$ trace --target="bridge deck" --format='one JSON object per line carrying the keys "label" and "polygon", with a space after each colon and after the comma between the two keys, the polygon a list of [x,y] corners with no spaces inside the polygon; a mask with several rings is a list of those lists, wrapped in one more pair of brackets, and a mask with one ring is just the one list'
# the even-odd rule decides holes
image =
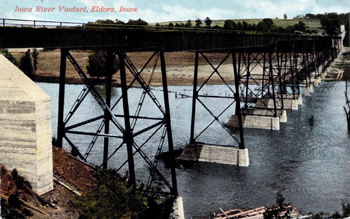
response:
{"label": "bridge deck", "polygon": [[306,51],[321,50],[326,47],[331,47],[332,43],[332,39],[339,38],[334,36],[300,36],[284,34],[270,33],[244,33],[235,31],[215,30],[157,30],[120,28],[112,29],[75,27],[65,28],[55,28],[51,29],[47,28],[5,27],[0,27],[0,46],[3,48],[21,48],[34,47],[57,48],[83,48],[106,47],[122,47],[126,50],[148,51],[152,51],[154,47],[163,46],[165,51],[193,51],[197,50],[214,51],[226,51],[232,49],[248,49],[252,52],[258,52],[264,49],[272,43],[277,43],[279,51]]}

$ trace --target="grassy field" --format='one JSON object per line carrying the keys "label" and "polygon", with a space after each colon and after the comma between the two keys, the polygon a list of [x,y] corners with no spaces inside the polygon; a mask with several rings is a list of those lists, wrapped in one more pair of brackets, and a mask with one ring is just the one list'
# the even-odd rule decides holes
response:
{"label": "grassy field", "polygon": [[[272,19],[275,25],[278,26],[285,28],[288,26],[293,26],[299,22],[300,21],[301,21],[311,30],[317,30],[322,27],[321,22],[317,19],[310,19],[301,18],[297,19]],[[249,24],[258,24],[263,19],[231,19],[235,22],[241,22],[245,21]],[[213,20],[212,25],[210,26],[214,26],[219,25],[217,26],[223,27],[225,20]],[[163,25],[167,25],[171,22],[174,24],[179,23],[185,23],[188,21],[170,21],[168,22],[162,22],[158,24]],[[193,26],[195,24],[195,20],[191,20]],[[201,21],[203,22],[202,26],[204,26],[204,20]],[[155,25],[155,23],[153,23],[149,25]]]}

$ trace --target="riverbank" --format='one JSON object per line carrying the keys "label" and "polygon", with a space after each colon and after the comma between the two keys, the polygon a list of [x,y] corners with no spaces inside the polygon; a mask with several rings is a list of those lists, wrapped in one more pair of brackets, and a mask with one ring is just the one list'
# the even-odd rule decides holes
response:
{"label": "riverbank", "polygon": [[[171,52],[165,53],[168,86],[189,86],[193,84],[195,52]],[[60,67],[60,50],[45,50],[39,49],[38,67],[34,81],[38,82],[53,83],[59,83]],[[326,80],[344,80],[350,73],[349,63],[345,63],[345,56],[349,53],[350,49],[345,47],[327,71],[329,76]],[[151,76],[152,78],[150,85],[154,87],[162,85],[162,78],[160,64],[160,59],[156,55],[144,69],[141,75],[147,82]],[[138,70],[142,69],[144,64],[147,62],[154,52],[131,52],[126,54]],[[94,52],[90,50],[71,50],[70,52],[84,72],[87,72],[86,67],[88,63],[88,57]],[[204,58],[200,56],[199,61],[199,68],[198,83],[201,84],[207,80],[214,70],[207,62]],[[66,68],[66,84],[84,84],[76,70],[68,61]],[[220,74],[229,84],[233,84],[233,68],[231,63],[228,61],[221,64],[218,70]],[[216,68],[227,54],[223,53],[214,53],[212,54],[205,54],[206,57]],[[218,74],[213,74],[206,85],[213,85],[224,84]],[[10,51],[18,61],[24,54],[27,49],[11,49]],[[112,86],[120,86],[120,79],[118,74],[114,74],[112,80]],[[130,83],[134,78],[131,73],[127,69],[127,83]],[[138,87],[140,86],[137,82],[133,86]],[[105,80],[100,80],[99,83],[103,84]],[[257,65],[255,71],[260,71]]]}
{"label": "riverbank", "polygon": [[[195,58],[193,52],[172,52],[170,53],[165,53],[166,66],[167,72],[167,80],[169,86],[192,85],[193,83],[194,64]],[[36,82],[59,83],[60,65],[60,50],[58,50],[39,51],[38,66],[35,79]],[[160,59],[156,56],[142,72],[142,76],[145,80],[152,75],[151,86],[162,86],[162,81],[160,63]],[[152,55],[152,52],[131,52],[127,54],[139,71]],[[70,52],[85,73],[88,62],[88,56],[94,52],[90,50],[72,50]],[[199,83],[204,82],[214,70],[206,62],[203,58],[199,58],[199,74],[198,79]],[[66,82],[69,84],[81,84],[83,83],[80,77],[68,60],[66,70]],[[232,64],[226,63],[228,64],[223,63],[219,70],[221,76],[228,81],[232,78],[233,72]],[[207,54],[207,58],[217,66],[219,62],[226,54],[218,54]],[[215,73],[208,82],[209,85],[222,84],[220,77]],[[18,61],[24,54],[26,50],[15,50],[10,50],[14,56]],[[117,87],[120,83],[120,79],[117,73],[113,77],[113,85]],[[132,74],[127,70],[127,82],[130,83],[133,78]]]}
{"label": "riverbank", "polygon": [[[94,187],[97,183],[96,174],[94,168],[73,157],[64,149],[53,146],[53,157],[54,179],[54,189],[40,196],[33,191],[31,189],[30,183],[24,178],[18,175],[17,170],[8,170],[3,166],[1,166],[1,188],[2,210],[1,214],[10,217],[10,215],[15,216],[12,218],[21,218],[20,215],[27,217],[44,219],[65,218],[69,219],[78,218],[80,209],[73,207],[72,203],[80,195],[84,194]],[[13,204],[15,200],[17,200],[15,207]]]}

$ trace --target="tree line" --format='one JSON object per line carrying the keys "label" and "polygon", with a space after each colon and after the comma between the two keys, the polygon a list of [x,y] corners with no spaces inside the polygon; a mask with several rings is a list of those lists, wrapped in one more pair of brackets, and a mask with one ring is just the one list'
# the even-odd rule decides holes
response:
{"label": "tree line", "polygon": [[27,75],[29,78],[34,79],[36,74],[38,62],[39,52],[35,49],[31,52],[29,48],[24,55],[20,58],[19,63],[16,59],[7,49],[0,49],[0,54],[2,54],[10,61]]}
{"label": "tree line", "polygon": [[[303,21],[299,21],[297,24],[283,28],[283,27],[275,25],[272,19],[266,18],[257,23],[249,23],[246,21],[238,22],[229,19],[225,20],[223,26],[213,25],[213,21],[208,17],[203,20],[199,19],[199,18],[193,21],[188,19],[186,22],[169,22],[168,25],[161,25],[158,23],[155,24],[156,28],[164,27],[171,28],[177,27],[182,28],[205,28],[218,29],[229,30],[252,31],[272,32],[283,33],[297,33],[301,32],[306,33],[314,33],[323,32],[323,34],[334,35],[338,35],[340,32],[340,25],[345,25],[346,29],[346,36],[344,44],[345,46],[349,46],[349,21],[350,13],[333,13],[315,14],[308,13],[303,17],[309,19],[319,19],[322,26],[322,30],[310,30]],[[149,26],[149,24],[145,21],[141,19],[135,20],[130,19],[127,23],[117,19],[113,21],[109,19],[105,20],[98,20],[94,22],[90,22],[87,24],[115,25],[136,25]],[[284,13],[284,19],[287,19],[287,15]]]}

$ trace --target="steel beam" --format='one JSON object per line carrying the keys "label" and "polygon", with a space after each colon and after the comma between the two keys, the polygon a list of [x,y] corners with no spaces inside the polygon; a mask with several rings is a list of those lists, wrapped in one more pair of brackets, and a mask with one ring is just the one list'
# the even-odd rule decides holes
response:
{"label": "steel beam", "polygon": [[128,97],[126,76],[125,63],[125,53],[122,49],[122,51],[120,51],[118,55],[119,57],[120,69],[121,87],[123,99],[124,122],[125,123],[124,142],[125,144],[126,142],[127,149],[127,153],[129,169],[129,184],[132,185],[136,186],[136,181],[135,170],[133,152],[133,148],[134,140],[133,135],[130,124],[130,119],[129,106]]}
{"label": "steel beam", "polygon": [[62,147],[63,145],[63,137],[65,136],[64,117],[64,108],[65,92],[65,88],[66,68],[66,58],[68,51],[68,49],[63,49],[62,47],[61,51],[60,70],[59,90],[59,94],[58,111],[58,120],[57,137],[57,141],[58,147]]}
{"label": "steel beam", "polygon": [[163,95],[164,99],[165,113],[164,117],[166,125],[167,130],[168,144],[169,152],[171,156],[170,155],[171,163],[171,167],[172,185],[171,194],[176,196],[178,195],[177,184],[176,174],[175,167],[175,159],[173,145],[173,141],[171,124],[170,111],[169,101],[167,80],[166,69],[164,54],[164,50],[162,48],[160,51],[161,68],[162,76]]}
{"label": "steel beam", "polygon": [[195,53],[195,64],[194,69],[193,86],[192,105],[192,109],[191,124],[190,143],[191,144],[195,144],[194,132],[195,128],[195,124],[196,108],[196,103],[198,96],[197,88],[198,72],[198,67],[199,53],[197,50]]}
{"label": "steel beam", "polygon": [[[108,50],[107,52],[106,69],[107,73],[106,82],[106,87],[105,85],[106,91],[106,104],[109,108],[111,106],[111,102],[112,82],[113,68],[114,54],[112,50]],[[105,136],[104,141],[103,160],[103,169],[107,169],[108,165],[107,164],[109,145],[109,138]],[[110,124],[110,116],[111,116],[108,111],[104,111],[104,122],[105,134],[107,135],[109,134]]]}

